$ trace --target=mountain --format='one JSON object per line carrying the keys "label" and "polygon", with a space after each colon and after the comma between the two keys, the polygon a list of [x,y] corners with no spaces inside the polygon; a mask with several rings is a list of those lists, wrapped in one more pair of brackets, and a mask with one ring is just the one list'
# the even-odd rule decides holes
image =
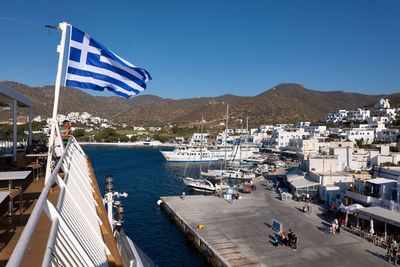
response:
{"label": "mountain", "polygon": [[[160,125],[171,123],[181,125],[188,125],[198,122],[202,115],[208,123],[215,125],[225,121],[226,104],[229,104],[230,125],[240,126],[238,119],[245,121],[248,116],[251,128],[261,124],[282,123],[293,123],[299,121],[311,121],[316,122],[324,119],[327,113],[336,108],[347,109],[355,109],[359,107],[370,107],[382,97],[389,99],[392,106],[400,107],[400,93],[389,95],[368,95],[338,91],[332,91],[326,92],[308,89],[299,84],[285,83],[276,86],[256,96],[237,96],[228,94],[217,97],[207,97],[180,99],[179,100],[167,99],[152,95],[142,95],[129,99],[118,97],[112,97],[92,96],[78,89],[69,87],[63,88],[60,93],[59,112],[64,114],[72,111],[81,112],[85,111],[97,116],[131,124]],[[33,110],[33,115],[51,116],[54,97],[54,86],[32,87],[14,82],[3,82],[22,93],[35,102],[36,106]],[[10,118],[9,112],[2,111],[0,115],[0,119]]]}
{"label": "mountain", "polygon": [[[93,96],[75,88],[71,87],[62,87],[60,91],[59,105],[58,109],[60,113],[65,114],[71,112],[88,112],[93,115],[111,119],[118,116],[120,113],[128,111],[133,106],[148,105],[163,99],[153,95],[141,95],[134,98],[128,99],[116,96],[109,97],[99,96]],[[4,81],[3,83],[13,88],[32,100],[37,105],[33,109],[33,116],[40,115],[45,118],[51,116],[54,102],[54,86],[30,87],[24,84],[10,81]],[[4,120],[11,117],[10,112],[4,112],[0,112],[0,120]],[[27,112],[20,110],[19,115],[26,116]]]}

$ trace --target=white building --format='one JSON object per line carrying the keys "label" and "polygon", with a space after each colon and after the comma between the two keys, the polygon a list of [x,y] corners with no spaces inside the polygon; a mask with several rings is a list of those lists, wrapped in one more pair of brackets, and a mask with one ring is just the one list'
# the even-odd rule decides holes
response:
{"label": "white building", "polygon": [[248,130],[246,129],[235,129],[235,133],[238,134],[248,134]]}
{"label": "white building", "polygon": [[338,171],[338,156],[336,155],[316,155],[308,154],[310,155],[305,155],[304,158],[303,163],[302,161],[303,170],[310,172],[315,172],[323,174],[328,173],[333,173]]}
{"label": "white building", "polygon": [[379,150],[372,150],[356,149],[349,147],[339,147],[330,149],[330,154],[338,156],[338,171],[358,171],[370,169],[372,166],[372,161],[371,159],[375,157],[379,154]]}
{"label": "white building", "polygon": [[297,128],[304,128],[304,127],[312,125],[311,124],[311,122],[298,122],[296,125]]}
{"label": "white building", "polygon": [[190,144],[193,145],[200,145],[203,138],[203,144],[206,144],[207,142],[207,140],[208,134],[204,133],[203,134],[201,133],[194,133],[190,139]]}
{"label": "white building", "polygon": [[347,140],[347,139],[352,141],[355,142],[362,139],[365,144],[370,144],[373,142],[375,134],[375,131],[371,129],[367,128],[352,128],[344,130],[346,132],[341,134],[343,135],[341,136],[343,140]]}
{"label": "white building", "polygon": [[272,147],[277,148],[282,150],[289,147],[289,143],[291,139],[304,139],[308,138],[309,134],[309,133],[305,132],[303,128],[289,128],[285,129],[278,129],[273,131],[271,135],[271,137],[266,140],[265,145],[268,147]]}
{"label": "white building", "polygon": [[399,134],[399,130],[397,129],[385,129],[378,131],[376,134],[376,138],[378,141],[385,142],[397,142],[397,138]]}
{"label": "white building", "polygon": [[378,109],[388,109],[390,108],[389,99],[385,99],[381,98],[378,103],[376,103],[374,107]]}
{"label": "white building", "polygon": [[366,110],[362,109],[359,108],[359,109],[352,111],[349,112],[347,119],[349,121],[363,121],[367,119],[371,114],[370,110]]}
{"label": "white building", "polygon": [[36,116],[35,116],[33,120],[33,121],[37,122],[41,122],[42,120],[40,115]]}
{"label": "white building", "polygon": [[330,122],[337,123],[341,121],[345,121],[348,115],[348,111],[347,110],[343,110],[337,109],[332,111],[327,115],[327,116],[325,120],[326,122]]}
{"label": "white building", "polygon": [[313,138],[308,140],[306,139],[290,139],[288,149],[292,151],[303,152],[304,154],[313,153],[317,153],[323,150],[324,148],[329,147],[329,143],[323,142],[317,139]]}
{"label": "white building", "polygon": [[321,137],[325,136],[327,128],[326,126],[306,126],[302,128],[304,128],[305,132],[308,132],[313,135],[317,137]]}

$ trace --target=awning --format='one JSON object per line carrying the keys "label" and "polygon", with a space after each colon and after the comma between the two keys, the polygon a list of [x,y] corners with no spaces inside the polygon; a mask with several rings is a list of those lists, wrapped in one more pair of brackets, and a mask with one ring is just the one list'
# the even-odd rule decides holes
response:
{"label": "awning", "polygon": [[362,217],[366,217],[378,220],[378,221],[387,222],[387,223],[395,226],[400,227],[400,213],[393,211],[380,207],[374,206],[376,207],[372,207],[357,209],[357,212],[361,215],[365,215]]}
{"label": "awning", "polygon": [[354,214],[357,210],[358,209],[362,209],[365,207],[359,204],[353,204],[349,206],[344,206],[339,208],[340,211],[346,213],[349,208],[349,214]]}
{"label": "awning", "polygon": [[3,83],[0,83],[0,106],[9,106],[10,102],[11,104],[13,100],[16,100],[19,107],[34,107],[35,103],[17,91]]}
{"label": "awning", "polygon": [[382,184],[393,183],[397,183],[397,181],[392,179],[382,178],[374,178],[376,179],[372,179],[365,181],[372,184],[378,184],[376,185]]}
{"label": "awning", "polygon": [[306,180],[308,179],[302,178],[304,179],[293,180],[295,181],[291,182],[292,186],[293,186],[297,189],[300,189],[309,187],[314,186],[318,186],[319,184],[319,183],[312,181]]}
{"label": "awning", "polygon": [[317,186],[320,185],[319,183],[311,180],[309,180],[303,176],[297,175],[290,175],[292,176],[287,176],[287,179],[288,181],[294,188],[299,189],[305,188],[313,186]]}
{"label": "awning", "polygon": [[282,153],[284,153],[296,155],[298,153],[293,151],[289,151],[285,150],[287,151],[282,151]]}

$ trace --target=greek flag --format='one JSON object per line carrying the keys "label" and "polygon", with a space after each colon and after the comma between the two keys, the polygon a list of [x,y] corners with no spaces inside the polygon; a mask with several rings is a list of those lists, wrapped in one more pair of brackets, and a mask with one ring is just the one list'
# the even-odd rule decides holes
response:
{"label": "greek flag", "polygon": [[146,89],[146,84],[151,78],[150,74],[145,70],[137,67],[125,60],[115,54],[96,41],[87,34],[76,28],[71,25],[70,37],[69,56],[67,66],[66,85],[81,88],[102,91],[106,88],[118,95],[128,98],[141,92]]}

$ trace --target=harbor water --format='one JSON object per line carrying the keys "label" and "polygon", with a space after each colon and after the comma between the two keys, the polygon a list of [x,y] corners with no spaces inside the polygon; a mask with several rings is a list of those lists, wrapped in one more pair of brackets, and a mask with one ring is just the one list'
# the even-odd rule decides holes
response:
{"label": "harbor water", "polygon": [[185,189],[182,178],[187,166],[186,174],[197,178],[199,174],[199,164],[171,163],[165,162],[159,150],[155,148],[126,148],[106,146],[84,146],[83,148],[90,158],[101,192],[104,192],[104,178],[106,174],[114,174],[114,190],[128,193],[128,197],[121,200],[124,205],[125,222],[123,227],[127,235],[160,267],[169,266],[207,266],[206,260],[190,241],[186,239],[181,231],[157,205],[157,201],[162,196],[180,195],[184,191],[191,193]]}

